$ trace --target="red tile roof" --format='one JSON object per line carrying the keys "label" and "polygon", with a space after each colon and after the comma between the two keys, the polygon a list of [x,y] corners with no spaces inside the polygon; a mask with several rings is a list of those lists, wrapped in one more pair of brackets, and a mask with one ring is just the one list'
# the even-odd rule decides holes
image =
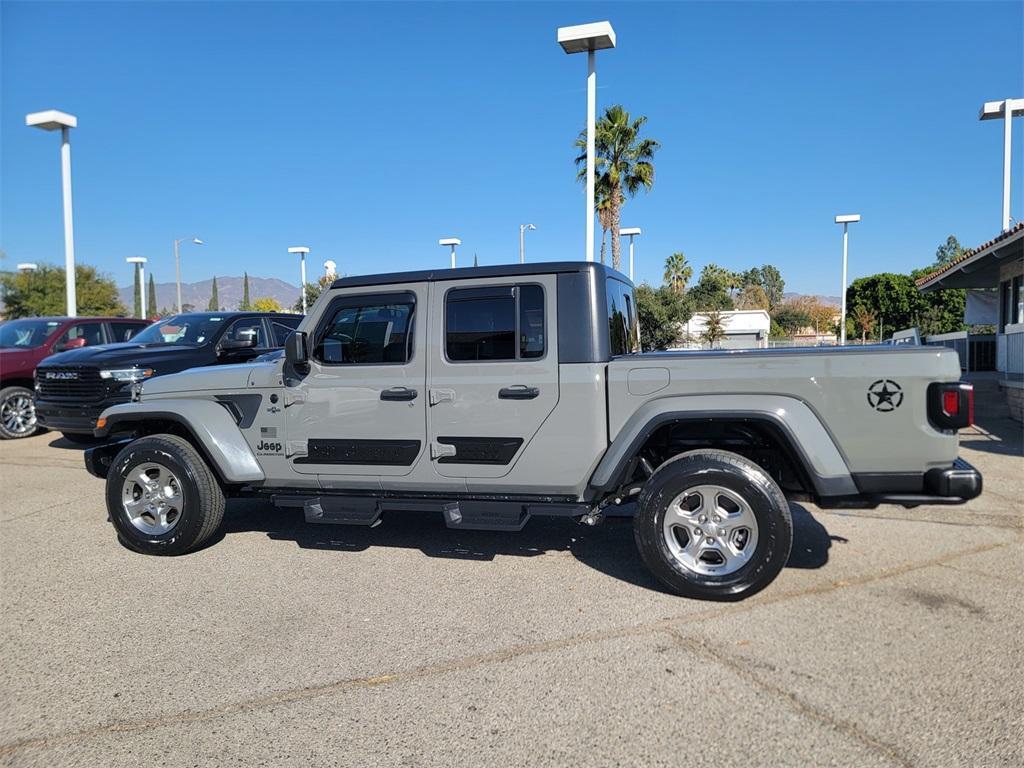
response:
{"label": "red tile roof", "polygon": [[956,259],[946,264],[925,276],[916,280],[915,283],[919,288],[925,284],[931,282],[943,274],[953,270],[961,263],[967,260],[982,251],[994,245],[1015,235],[1024,229],[1024,222],[1018,222],[1016,225],[992,239],[974,248],[967,251]]}

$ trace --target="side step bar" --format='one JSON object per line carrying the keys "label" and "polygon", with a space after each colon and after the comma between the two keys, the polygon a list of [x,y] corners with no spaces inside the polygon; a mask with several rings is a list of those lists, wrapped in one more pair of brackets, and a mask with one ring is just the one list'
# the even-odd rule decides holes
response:
{"label": "side step bar", "polygon": [[302,508],[307,523],[357,525],[373,527],[380,524],[383,513],[387,511],[407,511],[440,512],[448,528],[468,530],[497,531],[521,531],[532,515],[570,517],[580,517],[589,511],[588,505],[572,503],[527,503],[516,501],[381,498],[337,495],[305,496],[274,494],[271,498],[273,505],[280,508]]}

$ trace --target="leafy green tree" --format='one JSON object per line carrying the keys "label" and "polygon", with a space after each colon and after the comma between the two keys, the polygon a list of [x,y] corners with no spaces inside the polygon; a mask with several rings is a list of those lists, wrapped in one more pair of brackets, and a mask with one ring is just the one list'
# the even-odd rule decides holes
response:
{"label": "leafy green tree", "polygon": [[642,349],[647,350],[659,350],[673,346],[678,339],[681,327],[693,314],[687,297],[673,290],[668,286],[663,286],[656,289],[642,283],[635,290],[641,335]]}
{"label": "leafy green tree", "polygon": [[154,277],[150,272],[147,299],[146,318],[154,318],[158,316],[157,306],[156,289]]}
{"label": "leafy green tree", "polygon": [[280,312],[282,308],[279,302],[275,299],[271,297],[259,297],[252,303],[253,311],[262,312]]}
{"label": "leafy green tree", "polygon": [[[323,275],[315,282],[307,283],[305,286],[307,309],[312,307],[323,291],[330,286],[334,278]],[[295,312],[302,312],[302,302],[300,297],[291,308]]]}
{"label": "leafy green tree", "polygon": [[211,296],[207,308],[208,311],[217,311],[220,309],[219,302],[217,281],[215,275],[212,281],[212,289]]}
{"label": "leafy green tree", "polygon": [[766,309],[773,309],[783,302],[784,296],[785,284],[780,271],[772,265],[766,264],[759,268],[755,267],[737,275],[737,285],[742,289],[752,285],[760,287],[764,292],[768,302]]}
{"label": "leafy green tree", "polygon": [[239,310],[244,311],[249,311],[253,308],[250,299],[250,295],[249,282],[247,272],[244,273],[243,290],[243,296],[239,306]]}
{"label": "leafy green tree", "polygon": [[[0,283],[4,288],[5,317],[9,319],[36,316],[58,316],[66,314],[65,281],[65,268],[44,264],[33,272],[8,273],[0,276]],[[75,271],[78,314],[82,316],[125,316],[128,310],[119,300],[117,287],[114,281],[100,274],[94,266],[78,264]]]}
{"label": "leafy green tree", "polygon": [[[635,119],[619,104],[608,108],[597,122],[595,133],[595,177],[603,179],[600,183],[607,184],[613,268],[619,271],[621,262],[620,236],[621,208],[627,196],[635,196],[641,189],[648,190],[654,185],[654,174],[653,157],[660,145],[657,141],[639,136],[647,119],[644,115]],[[579,180],[586,181],[586,131],[583,130],[574,144],[581,151],[576,159]]]}
{"label": "leafy green tree", "polygon": [[854,308],[852,315],[855,325],[860,330],[862,344],[866,343],[867,336],[873,332],[877,324],[877,318],[873,312],[860,304]]}
{"label": "leafy green tree", "polygon": [[667,258],[665,264],[664,281],[670,289],[678,295],[682,295],[686,290],[687,285],[692,278],[693,272],[692,266],[688,263],[686,257],[683,252],[676,252]]}
{"label": "leafy green tree", "polygon": [[965,249],[954,235],[950,235],[945,242],[936,249],[935,261],[933,266],[938,267],[949,263],[959,258],[966,253],[968,249]]}
{"label": "leafy green tree", "polygon": [[701,339],[712,348],[722,340],[726,338],[726,331],[724,327],[724,320],[719,310],[712,310],[705,313],[707,318],[705,329],[701,335]]}
{"label": "leafy green tree", "polygon": [[772,314],[772,321],[777,328],[782,331],[782,335],[791,337],[799,332],[802,328],[813,325],[813,320],[809,312],[798,304],[792,303],[785,303],[777,306]]}
{"label": "leafy green tree", "polygon": [[748,284],[743,287],[740,292],[735,301],[735,305],[737,309],[745,310],[760,309],[769,310],[769,301],[766,293],[760,285],[752,284]]}
{"label": "leafy green tree", "polygon": [[739,278],[738,274],[712,263],[707,265],[702,269],[698,283],[688,291],[695,311],[701,312],[729,310],[733,308],[734,304],[732,290]]}

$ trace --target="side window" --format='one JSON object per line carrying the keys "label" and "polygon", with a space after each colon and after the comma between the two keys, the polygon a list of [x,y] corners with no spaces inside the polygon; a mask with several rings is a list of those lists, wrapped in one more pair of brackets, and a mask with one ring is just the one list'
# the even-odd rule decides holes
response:
{"label": "side window", "polygon": [[67,349],[102,344],[103,340],[102,323],[91,322],[89,323],[77,323],[69,327],[56,342],[55,349]]}
{"label": "side window", "polygon": [[607,282],[607,312],[608,316],[610,349],[612,355],[632,354],[639,351],[639,329],[632,289],[625,283],[610,277]]}
{"label": "side window", "polygon": [[148,326],[148,323],[111,323],[111,336],[114,342],[124,342],[128,341],[142,330]]}
{"label": "side window", "polygon": [[247,318],[235,321],[227,330],[222,337],[222,340],[229,339],[236,340],[240,340],[251,337],[255,338],[254,349],[263,349],[267,348],[262,319],[258,317],[254,318]]}
{"label": "side window", "polygon": [[271,327],[273,334],[274,347],[283,347],[287,339],[294,331],[296,327],[287,325],[276,321],[271,321]]}
{"label": "side window", "polygon": [[327,312],[328,320],[322,327],[312,356],[323,363],[333,365],[360,364],[405,364],[411,357],[412,325],[415,301],[410,294],[387,297],[369,296],[362,300],[345,299]]}
{"label": "side window", "polygon": [[501,361],[521,359],[536,359],[544,356],[546,347],[543,288],[536,285],[457,289],[448,292],[446,299],[446,353],[449,360],[455,362],[482,361]]}

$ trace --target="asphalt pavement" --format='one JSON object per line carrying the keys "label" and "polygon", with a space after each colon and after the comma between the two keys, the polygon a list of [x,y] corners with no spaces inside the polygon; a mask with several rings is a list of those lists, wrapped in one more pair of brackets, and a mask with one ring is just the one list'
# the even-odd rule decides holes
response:
{"label": "asphalt pavement", "polygon": [[1024,760],[1024,470],[1020,425],[1008,419],[999,397],[979,403],[979,427],[964,430],[961,453],[986,476],[983,496],[963,506],[840,512],[793,504],[797,538],[790,564],[770,588],[738,605],[691,601],[665,594],[641,566],[626,519],[587,529],[569,520],[534,520],[520,534],[451,531],[430,514],[392,514],[376,529],[306,525],[300,514],[246,501],[230,503],[223,536],[199,553],[177,558],[142,557],[121,547],[105,517],[102,482],[84,472],[81,451],[51,433],[0,445],[0,764],[14,766],[774,766],[1020,766]]}

